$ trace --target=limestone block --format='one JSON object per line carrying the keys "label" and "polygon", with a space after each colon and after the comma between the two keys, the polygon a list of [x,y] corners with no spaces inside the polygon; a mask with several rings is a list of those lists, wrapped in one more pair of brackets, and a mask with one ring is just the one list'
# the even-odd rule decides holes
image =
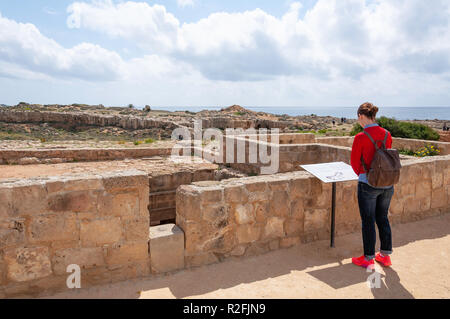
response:
{"label": "limestone block", "polygon": [[437,188],[439,189],[434,189],[431,195],[431,209],[445,207],[447,206],[447,193],[446,189],[442,188]]}
{"label": "limestone block", "polygon": [[44,185],[40,184],[35,184],[26,186],[14,187],[12,190],[13,213],[17,216],[37,215],[45,211],[47,207],[47,202],[43,199],[45,199],[47,195],[46,190]]}
{"label": "limestone block", "polygon": [[211,252],[215,253],[224,254],[230,252],[236,244],[236,231],[231,225],[220,231],[211,238],[205,241],[201,246],[201,250],[204,252]]}
{"label": "limestone block", "polygon": [[237,185],[239,186],[227,187],[224,190],[224,194],[225,202],[228,203],[246,203],[248,199],[248,195],[245,191],[245,188],[241,185]]}
{"label": "limestone block", "polygon": [[124,265],[129,263],[140,262],[148,260],[149,256],[149,252],[148,241],[140,241],[136,242],[129,242],[111,245],[107,250],[107,254],[105,260],[108,265]]}
{"label": "limestone block", "polygon": [[25,219],[19,218],[9,219],[0,219],[0,248],[5,248],[3,247],[24,243],[25,239]]}
{"label": "limestone block", "polygon": [[259,201],[261,202],[256,202],[252,204],[252,209],[255,215],[256,222],[261,223],[265,223],[268,217],[269,217],[270,209],[270,202],[268,201]]}
{"label": "limestone block", "polygon": [[432,188],[434,189],[439,188],[443,186],[444,175],[443,172],[434,172],[432,176]]}
{"label": "limestone block", "polygon": [[289,218],[288,220],[287,218],[284,224],[284,228],[287,236],[298,236],[303,233],[304,229],[303,230],[304,224],[303,220],[293,219],[294,218]]}
{"label": "limestone block", "polygon": [[150,228],[150,248],[151,268],[153,272],[160,273],[168,272],[184,268],[184,233],[179,227],[174,224],[168,224],[157,226]]}
{"label": "limestone block", "polygon": [[284,227],[284,219],[279,217],[270,217],[267,221],[266,225],[265,225],[263,237],[265,239],[271,239],[280,238],[285,236]]}
{"label": "limestone block", "polygon": [[309,233],[310,231],[325,230],[328,225],[330,210],[326,209],[306,209],[305,212],[304,227],[304,231]]}
{"label": "limestone block", "polygon": [[121,193],[112,195],[112,205],[110,213],[113,216],[139,216],[140,202],[141,197],[137,191],[130,191],[132,192]]}
{"label": "limestone block", "polygon": [[32,218],[28,230],[28,237],[30,242],[33,243],[45,241],[79,240],[79,231],[77,225],[76,215],[70,213],[68,214],[49,214],[37,216]]}
{"label": "limestone block", "polygon": [[202,204],[211,203],[218,203],[222,201],[223,197],[223,189],[219,187],[206,187],[201,189],[201,200]]}
{"label": "limestone block", "polygon": [[302,198],[298,198],[300,199],[293,200],[291,203],[291,211],[289,216],[296,219],[303,220],[304,218],[304,199]]}
{"label": "limestone block", "polygon": [[124,232],[125,240],[130,241],[137,241],[146,240],[149,235],[149,229],[150,225],[149,220],[149,216],[145,217],[121,217]]}
{"label": "limestone block", "polygon": [[82,272],[81,275],[83,278],[83,270],[86,269],[105,265],[103,253],[103,249],[100,247],[95,247],[93,248],[73,248],[57,250],[54,254],[52,261],[53,263],[53,269],[56,275],[60,275],[67,274],[66,270],[68,265],[75,264],[80,266]]}
{"label": "limestone block", "polygon": [[12,193],[12,189],[10,188],[0,188],[0,218],[6,218],[14,215],[13,206]]}
{"label": "limestone block", "polygon": [[81,243],[83,247],[97,246],[106,244],[110,244],[118,242],[122,237],[122,227],[121,220],[118,216],[113,218],[95,220],[91,221],[87,221],[83,220],[80,224],[80,235]]}
{"label": "limestone block", "polygon": [[431,196],[432,189],[432,185],[431,180],[419,180],[415,183],[416,191],[415,189],[415,194],[416,198],[420,198],[429,197]]}
{"label": "limestone block", "polygon": [[23,247],[18,248],[12,248],[4,250],[4,258],[7,268],[7,276],[9,280],[17,282],[22,282],[45,277],[52,274],[51,265],[49,257],[49,251],[47,247],[33,247],[29,248]]}
{"label": "limestone block", "polygon": [[235,219],[237,224],[242,224],[253,223],[255,220],[255,214],[253,210],[253,206],[249,204],[242,205],[238,204],[234,209],[234,213]]}
{"label": "limestone block", "polygon": [[207,221],[208,222],[215,227],[219,229],[227,226],[229,222],[228,221],[228,208],[220,204],[216,204],[214,205],[208,205],[204,207],[202,207],[202,214],[203,220]]}
{"label": "limestone block", "polygon": [[244,180],[245,186],[248,192],[250,193],[261,192],[265,192],[267,189],[267,182],[265,181],[256,181],[251,179],[249,180]]}
{"label": "limestone block", "polygon": [[290,205],[290,200],[287,192],[285,191],[274,191],[272,194],[270,202],[270,215],[273,216],[286,217],[290,214],[291,210]]}
{"label": "limestone block", "polygon": [[254,242],[260,239],[261,233],[262,233],[261,228],[258,224],[247,224],[245,225],[241,225],[237,227],[237,239],[239,243],[240,244],[244,244]]}
{"label": "limestone block", "polygon": [[[85,191],[76,191],[74,192],[66,192],[53,194],[48,196],[48,207],[50,211],[59,212],[69,211],[74,212],[88,212],[95,209],[97,205],[97,196],[91,192]],[[41,199],[46,197],[46,195],[39,200],[39,202],[45,202]]]}
{"label": "limestone block", "polygon": [[199,194],[198,192],[192,192],[189,186],[181,186],[177,189],[176,200],[176,206],[177,214],[188,220],[201,220],[202,216],[201,215],[201,206]]}

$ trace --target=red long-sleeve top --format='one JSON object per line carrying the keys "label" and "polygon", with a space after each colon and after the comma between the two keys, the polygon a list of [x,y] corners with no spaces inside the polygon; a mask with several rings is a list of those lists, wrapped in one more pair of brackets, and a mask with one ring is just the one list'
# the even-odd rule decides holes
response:
{"label": "red long-sleeve top", "polygon": [[[367,135],[362,132],[356,135],[353,142],[351,156],[351,165],[354,171],[358,176],[362,173],[366,173],[363,166],[361,162],[361,153],[367,168],[369,170],[373,158],[376,150],[375,147]],[[380,148],[384,139],[386,130],[380,126],[376,125],[377,126],[372,126],[365,129],[372,137]],[[388,130],[388,136],[386,142],[386,148],[388,149],[392,147],[392,136]]]}

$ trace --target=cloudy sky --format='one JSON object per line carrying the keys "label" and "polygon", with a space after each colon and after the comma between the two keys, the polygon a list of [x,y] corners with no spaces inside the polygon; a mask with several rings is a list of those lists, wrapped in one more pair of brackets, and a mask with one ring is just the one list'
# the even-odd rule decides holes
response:
{"label": "cloudy sky", "polygon": [[233,104],[248,106],[356,106],[369,99],[381,106],[450,106],[450,0],[305,0],[301,1],[269,0],[173,0],[148,1],[88,0],[83,1],[55,0],[0,0],[0,103],[13,104],[23,101],[34,103],[82,103],[112,105],[203,106],[225,106]]}

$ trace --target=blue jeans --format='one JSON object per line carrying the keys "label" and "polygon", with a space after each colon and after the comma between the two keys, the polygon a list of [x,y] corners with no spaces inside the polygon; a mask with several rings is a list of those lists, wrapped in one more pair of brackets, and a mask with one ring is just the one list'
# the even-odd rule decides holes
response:
{"label": "blue jeans", "polygon": [[362,223],[362,232],[364,252],[366,259],[373,259],[375,256],[376,232],[375,227],[375,222],[377,225],[381,244],[380,251],[385,255],[392,254],[392,237],[390,225],[388,218],[388,211],[392,197],[394,193],[394,187],[392,186],[386,189],[372,187],[368,184],[362,182],[358,182],[358,190],[357,194],[359,207]]}

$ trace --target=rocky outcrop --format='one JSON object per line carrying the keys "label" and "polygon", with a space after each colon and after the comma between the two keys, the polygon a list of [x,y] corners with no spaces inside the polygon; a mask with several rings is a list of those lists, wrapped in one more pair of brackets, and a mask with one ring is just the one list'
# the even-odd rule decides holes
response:
{"label": "rocky outcrop", "polygon": [[77,112],[63,112],[33,111],[20,111],[0,110],[0,122],[15,123],[63,123],[67,125],[75,127],[80,126],[101,126],[99,127],[114,126],[126,129],[147,129],[151,128],[174,129],[179,126],[173,122],[150,118],[144,118],[133,116],[127,116],[92,114]]}

